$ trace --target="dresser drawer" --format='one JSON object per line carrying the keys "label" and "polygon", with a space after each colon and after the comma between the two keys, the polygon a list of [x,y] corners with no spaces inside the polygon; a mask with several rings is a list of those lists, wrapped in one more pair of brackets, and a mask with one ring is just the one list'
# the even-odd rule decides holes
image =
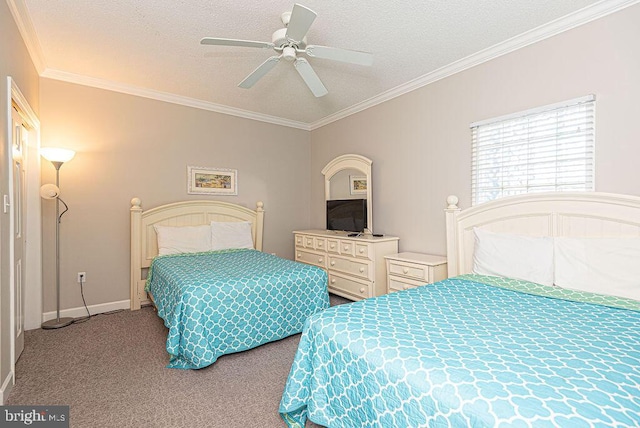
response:
{"label": "dresser drawer", "polygon": [[335,254],[339,254],[339,244],[340,244],[339,240],[335,239],[327,239],[327,252]]}
{"label": "dresser drawer", "polygon": [[404,263],[396,261],[389,261],[389,268],[388,275],[399,275],[408,278],[418,280],[424,280],[426,284],[429,280],[428,275],[428,267],[419,265]]}
{"label": "dresser drawer", "polygon": [[372,283],[365,281],[361,281],[350,278],[344,277],[338,274],[329,273],[328,278],[329,283],[328,285],[330,291],[335,291],[339,293],[345,293],[359,299],[364,298],[373,297],[372,290]]}
{"label": "dresser drawer", "polygon": [[304,240],[303,240],[305,248],[314,249],[315,242],[315,238],[312,236],[304,236]]}
{"label": "dresser drawer", "polygon": [[327,267],[332,270],[334,270],[349,274],[364,279],[373,280],[373,270],[370,262],[333,256],[328,256],[329,262]]}
{"label": "dresser drawer", "polygon": [[304,235],[295,234],[295,247],[303,248],[304,246]]}
{"label": "dresser drawer", "polygon": [[395,292],[405,290],[422,286],[426,285],[426,282],[416,281],[401,277],[394,276],[390,275],[388,278],[388,292]]}
{"label": "dresser drawer", "polygon": [[350,241],[340,240],[340,246],[339,250],[341,255],[352,256],[354,255],[354,248],[355,246],[353,241]]}
{"label": "dresser drawer", "polygon": [[325,251],[326,249],[326,239],[324,238],[316,237],[315,240],[314,248],[319,251]]}
{"label": "dresser drawer", "polygon": [[326,269],[326,256],[323,254],[319,254],[301,250],[296,249],[296,255],[295,259],[296,261],[321,267]]}
{"label": "dresser drawer", "polygon": [[370,245],[361,243],[356,243],[355,246],[355,256],[359,258],[362,258],[372,260],[373,252]]}

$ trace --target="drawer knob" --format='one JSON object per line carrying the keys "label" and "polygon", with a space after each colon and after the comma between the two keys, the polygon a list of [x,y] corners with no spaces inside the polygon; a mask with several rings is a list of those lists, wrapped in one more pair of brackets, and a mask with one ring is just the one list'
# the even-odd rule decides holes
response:
{"label": "drawer knob", "polygon": [[331,282],[333,284],[337,283],[336,282],[336,279],[332,279]]}
{"label": "drawer knob", "polygon": [[361,272],[359,273],[364,273],[365,269],[364,267],[360,267],[359,271]]}
{"label": "drawer knob", "polygon": [[359,251],[360,254],[363,254],[364,252],[364,248],[360,248]]}
{"label": "drawer knob", "polygon": [[319,247],[322,247],[323,245],[322,241],[321,243],[320,241],[318,244]]}
{"label": "drawer knob", "polygon": [[318,261],[320,263],[322,263],[323,259],[321,258],[319,258]]}
{"label": "drawer knob", "polygon": [[410,271],[409,270],[408,268],[404,268],[403,271],[404,274],[406,274]]}
{"label": "drawer knob", "polygon": [[298,258],[302,257],[301,253],[298,253],[297,256]]}
{"label": "drawer knob", "polygon": [[361,292],[359,293],[365,293],[366,289],[365,287],[361,287],[359,291]]}
{"label": "drawer knob", "polygon": [[331,261],[330,264],[331,266],[335,266],[335,261]]}
{"label": "drawer knob", "polygon": [[335,244],[332,243],[330,246],[330,248],[333,248],[331,249],[335,248]]}
{"label": "drawer knob", "polygon": [[350,248],[348,246],[344,246],[344,251],[346,251]]}

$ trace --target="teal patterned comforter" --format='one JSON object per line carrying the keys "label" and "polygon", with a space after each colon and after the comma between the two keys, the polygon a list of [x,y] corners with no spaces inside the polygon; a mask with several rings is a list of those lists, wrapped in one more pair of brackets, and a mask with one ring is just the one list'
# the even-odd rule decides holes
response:
{"label": "teal patterned comforter", "polygon": [[164,320],[165,326],[169,329],[166,348],[170,356],[169,368],[196,369],[211,365],[222,355],[254,348],[262,344],[299,333],[308,317],[329,307],[326,272],[320,268],[298,263],[254,250],[229,250],[223,251],[163,256],[155,258],[152,263],[145,289],[152,294],[160,317]]}
{"label": "teal patterned comforter", "polygon": [[326,427],[553,427],[640,426],[640,302],[600,296],[512,280],[468,275],[446,280],[435,284],[332,308],[310,318],[306,323],[278,411],[289,427],[303,427],[307,418]]}

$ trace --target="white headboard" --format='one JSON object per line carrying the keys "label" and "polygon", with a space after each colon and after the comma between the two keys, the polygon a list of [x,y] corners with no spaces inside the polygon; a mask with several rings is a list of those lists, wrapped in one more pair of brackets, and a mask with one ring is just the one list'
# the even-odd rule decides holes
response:
{"label": "white headboard", "polygon": [[262,251],[264,215],[263,202],[257,202],[257,207],[255,211],[232,203],[213,201],[186,201],[169,204],[142,211],[140,198],[132,198],[130,211],[131,221],[131,310],[139,309],[141,304],[148,299],[144,290],[145,282],[143,275],[144,270],[150,266],[153,259],[158,253],[156,232],[153,225],[176,226],[185,226],[208,225],[213,221],[224,222],[247,221],[251,223],[254,246],[257,250]]}
{"label": "white headboard", "polygon": [[447,197],[446,221],[447,241],[448,273],[450,277],[471,272],[473,267],[474,226],[496,232],[533,236],[595,237],[640,237],[640,197],[626,195],[592,192],[553,192],[551,193],[535,193],[503,198],[463,210],[458,207],[458,198],[454,196]]}

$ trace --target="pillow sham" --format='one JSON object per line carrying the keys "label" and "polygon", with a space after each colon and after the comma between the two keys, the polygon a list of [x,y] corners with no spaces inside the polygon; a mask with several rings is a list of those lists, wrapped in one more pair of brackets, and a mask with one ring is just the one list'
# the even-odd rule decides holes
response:
{"label": "pillow sham", "polygon": [[211,249],[214,250],[233,249],[248,248],[253,249],[254,247],[250,222],[211,222],[210,230],[211,236]]}
{"label": "pillow sham", "polygon": [[640,301],[640,238],[575,238],[557,237],[554,242],[555,250],[555,285],[565,288],[602,294],[630,298]]}
{"label": "pillow sham", "polygon": [[154,225],[157,237],[158,251],[159,255],[186,253],[202,252],[211,250],[211,233],[209,225],[195,226],[183,226],[179,227]]}
{"label": "pillow sham", "polygon": [[553,238],[547,237],[533,237],[492,232],[474,227],[475,242],[473,260],[473,273],[487,275],[514,278],[550,286],[554,283],[553,250]]}

